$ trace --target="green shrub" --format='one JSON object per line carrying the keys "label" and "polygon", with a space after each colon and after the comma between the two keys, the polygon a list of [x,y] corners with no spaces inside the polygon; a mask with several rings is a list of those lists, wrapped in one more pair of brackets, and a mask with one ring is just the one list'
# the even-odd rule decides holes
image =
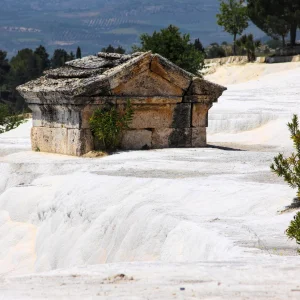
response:
{"label": "green shrub", "polygon": [[[291,123],[288,123],[288,127],[291,134],[291,138],[293,142],[296,153],[292,153],[290,157],[286,158],[281,153],[274,158],[274,162],[271,166],[271,170],[276,174],[281,177],[293,188],[297,188],[297,198],[296,202],[300,202],[300,135],[299,124],[297,115],[294,115]],[[286,231],[287,236],[291,239],[296,240],[297,244],[300,244],[300,211],[294,218],[290,225]]]}
{"label": "green shrub", "polygon": [[300,135],[299,124],[297,115],[294,115],[291,123],[288,123],[288,127],[291,134],[291,138],[293,142],[296,153],[292,153],[290,157],[286,158],[281,153],[274,158],[274,162],[271,166],[271,170],[280,177],[283,177],[285,181],[289,184],[289,186],[297,190],[297,196],[300,200]]}
{"label": "green shrub", "polygon": [[11,113],[8,105],[2,104],[0,104],[0,134],[11,130],[16,128],[25,121],[23,116],[16,115]]}
{"label": "green shrub", "polygon": [[147,51],[152,51],[152,53],[156,53],[161,55],[180,67],[191,73],[195,74],[200,75],[200,71],[204,68],[204,60],[205,56],[203,52],[196,49],[194,44],[191,41],[189,34],[182,34],[179,28],[173,25],[170,25],[166,28],[162,29],[158,32],[156,31],[151,35],[145,33],[140,36],[140,41],[141,47],[133,46],[133,52],[140,51],[146,52]]}
{"label": "green shrub", "polygon": [[226,57],[226,52],[223,46],[221,46],[217,43],[213,43],[205,49],[206,51],[206,55],[208,59],[210,59]]}
{"label": "green shrub", "polygon": [[238,47],[243,50],[247,53],[248,62],[252,62],[255,61],[256,57],[256,49],[257,49],[261,46],[261,42],[258,40],[254,40],[254,38],[252,34],[247,35],[246,33],[245,35],[241,36],[236,42],[237,47]]}
{"label": "green shrub", "polygon": [[98,140],[103,143],[103,150],[107,150],[111,151],[116,150],[119,145],[121,141],[122,133],[124,130],[129,129],[129,126],[132,121],[134,113],[133,109],[129,100],[128,100],[124,110],[120,112],[116,107],[112,106],[108,106],[104,108],[100,108],[95,111],[89,121],[91,127],[91,131]]}
{"label": "green shrub", "polygon": [[[286,231],[286,233],[289,238],[289,239],[294,240],[294,238],[299,246],[300,244],[300,212],[298,212],[294,218],[293,222],[292,220],[289,227]],[[300,250],[297,251],[300,253]]]}

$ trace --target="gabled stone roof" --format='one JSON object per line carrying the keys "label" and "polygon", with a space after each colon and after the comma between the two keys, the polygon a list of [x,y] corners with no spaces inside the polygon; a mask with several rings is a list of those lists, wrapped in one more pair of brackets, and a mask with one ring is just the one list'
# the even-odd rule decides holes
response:
{"label": "gabled stone roof", "polygon": [[18,87],[20,94],[26,99],[28,103],[40,103],[59,104],[66,103],[80,104],[81,98],[93,96],[107,96],[114,95],[114,90],[120,85],[129,81],[140,74],[149,71],[158,75],[171,84],[180,88],[183,92],[182,96],[187,95],[191,95],[191,90],[194,95],[214,95],[215,100],[221,95],[225,88],[216,84],[210,83],[180,68],[161,56],[150,52],[140,52],[129,55],[124,55],[112,53],[105,53],[101,52],[96,56],[91,56],[67,62],[66,66],[56,69],[46,71],[42,77]]}

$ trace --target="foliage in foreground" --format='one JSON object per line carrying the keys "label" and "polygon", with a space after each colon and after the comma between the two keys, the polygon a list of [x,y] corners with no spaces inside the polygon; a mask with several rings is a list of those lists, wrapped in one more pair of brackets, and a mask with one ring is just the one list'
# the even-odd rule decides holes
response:
{"label": "foliage in foreground", "polygon": [[21,124],[25,121],[24,120],[23,116],[13,115],[11,114],[8,106],[4,104],[0,104],[0,134],[11,130],[16,128]]}
{"label": "foliage in foreground", "polygon": [[297,196],[300,200],[300,136],[299,123],[297,115],[294,115],[291,123],[288,123],[288,127],[291,134],[291,138],[293,142],[296,153],[292,153],[290,157],[286,158],[281,153],[274,158],[274,162],[271,166],[271,170],[280,177],[282,177],[288,183],[291,188],[297,189]]}
{"label": "foliage in foreground", "polygon": [[133,119],[134,111],[129,100],[128,100],[126,105],[123,111],[121,113],[115,106],[111,107],[100,108],[95,111],[89,121],[90,123],[91,129],[94,135],[99,141],[103,143],[103,150],[111,151],[116,150],[119,145],[121,141],[122,133],[124,130],[129,129],[129,126]]}
{"label": "foliage in foreground", "polygon": [[[300,201],[300,135],[299,124],[297,115],[294,115],[291,123],[288,123],[288,127],[291,134],[291,138],[293,142],[296,153],[292,153],[290,157],[286,158],[283,157],[283,154],[280,153],[277,157],[274,158],[274,162],[271,166],[271,170],[276,174],[281,177],[293,188],[297,188],[297,193],[298,201]],[[287,236],[293,240],[295,239],[300,246],[300,211],[294,218],[290,225],[286,231]]]}
{"label": "foliage in foreground", "polygon": [[[298,212],[294,218],[293,222],[292,220],[290,224],[290,225],[286,231],[287,236],[292,240],[296,240],[296,242],[299,246],[300,244],[300,212]],[[300,253],[300,250],[297,251]]]}
{"label": "foliage in foreground", "polygon": [[142,34],[140,37],[141,43],[141,47],[133,47],[133,52],[140,51],[151,51],[155,53],[159,54],[166,58],[178,66],[194,74],[198,74],[200,70],[204,67],[204,60],[205,56],[203,52],[198,50],[192,42],[191,44],[190,35],[188,34],[181,34],[180,30],[175,26],[171,25],[167,28],[163,29],[159,32],[155,31],[152,35],[146,34]]}

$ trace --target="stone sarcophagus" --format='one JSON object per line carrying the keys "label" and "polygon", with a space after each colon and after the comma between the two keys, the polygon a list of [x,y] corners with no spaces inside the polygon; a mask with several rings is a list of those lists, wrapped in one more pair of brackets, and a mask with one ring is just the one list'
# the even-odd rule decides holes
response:
{"label": "stone sarcophagus", "polygon": [[123,133],[121,148],[134,150],[146,148],[193,147],[206,147],[206,129],[208,121],[208,111],[223,93],[224,87],[208,82],[185,71],[159,55],[148,52],[128,55],[101,53],[96,56],[90,56],[69,62],[62,68],[47,71],[44,76],[19,87],[18,90],[25,99],[33,113],[33,125],[31,136],[33,150],[79,156],[95,149],[95,141],[89,126],[89,120],[95,109],[108,105],[113,105],[122,110],[129,99],[134,110],[134,118],[129,129]]}

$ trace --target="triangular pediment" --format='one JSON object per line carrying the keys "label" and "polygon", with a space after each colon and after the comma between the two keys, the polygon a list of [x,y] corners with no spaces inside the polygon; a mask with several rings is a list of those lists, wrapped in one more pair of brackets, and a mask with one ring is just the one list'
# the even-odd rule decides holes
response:
{"label": "triangular pediment", "polygon": [[188,89],[194,76],[194,75],[186,71],[174,64],[170,61],[158,54],[156,54],[152,56],[152,57],[150,69],[152,71],[171,83],[179,87],[184,90]]}
{"label": "triangular pediment", "polygon": [[179,87],[175,85],[163,78],[157,74],[149,70],[147,70],[128,81],[121,84],[111,91],[113,95],[122,96],[142,96],[146,97],[150,96],[183,96],[184,91]]}

